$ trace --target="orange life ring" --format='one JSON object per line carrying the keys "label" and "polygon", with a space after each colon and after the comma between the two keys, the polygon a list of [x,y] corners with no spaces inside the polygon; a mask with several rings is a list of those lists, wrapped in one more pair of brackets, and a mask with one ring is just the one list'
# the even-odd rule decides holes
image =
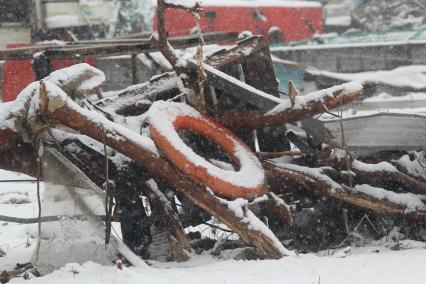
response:
{"label": "orange life ring", "polygon": [[[152,105],[149,111],[149,127],[151,136],[157,146],[164,155],[169,160],[181,171],[189,176],[194,180],[205,185],[218,195],[231,199],[242,198],[251,200],[265,194],[267,188],[265,180],[265,174],[261,164],[256,156],[247,145],[246,145],[230,131],[206,117],[188,105],[170,102],[158,101]],[[179,129],[188,129],[208,139],[216,144],[232,158],[239,166],[239,171],[231,171],[220,168],[212,164],[196,153],[182,141],[177,132]]]}

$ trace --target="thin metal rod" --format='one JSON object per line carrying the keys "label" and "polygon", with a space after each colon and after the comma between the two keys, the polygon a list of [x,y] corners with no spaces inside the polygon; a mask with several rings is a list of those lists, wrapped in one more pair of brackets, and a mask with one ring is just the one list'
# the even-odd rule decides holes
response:
{"label": "thin metal rod", "polygon": [[[86,215],[66,215],[50,216],[46,216],[39,218],[38,217],[34,218],[22,218],[14,217],[10,216],[0,215],[0,221],[4,222],[8,222],[22,224],[35,224],[39,222],[44,223],[48,222],[52,222],[69,219],[72,220],[79,220],[83,221],[88,220],[92,217],[90,217]],[[100,215],[102,216],[98,216],[99,220],[105,220],[105,215]]]}
{"label": "thin metal rod", "polygon": [[8,183],[23,182],[31,182],[29,183],[37,182],[37,179],[29,180],[21,179],[17,179],[19,180],[0,180],[0,183]]}

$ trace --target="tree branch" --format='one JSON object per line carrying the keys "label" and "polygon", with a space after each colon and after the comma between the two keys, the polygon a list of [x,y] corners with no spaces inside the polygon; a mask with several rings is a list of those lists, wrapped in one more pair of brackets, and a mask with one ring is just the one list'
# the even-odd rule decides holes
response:
{"label": "tree branch", "polygon": [[401,215],[415,219],[426,218],[426,211],[425,209],[414,211],[401,204],[397,204],[385,199],[379,199],[374,197],[354,190],[348,187],[341,186],[336,183],[337,187],[332,185],[333,181],[329,177],[324,175],[322,179],[317,173],[313,174],[309,174],[314,169],[306,168],[304,172],[297,170],[284,168],[271,162],[263,162],[263,165],[268,174],[268,177],[276,184],[281,184],[286,185],[281,187],[272,187],[272,190],[277,191],[289,191],[294,190],[298,191],[302,189],[315,194],[324,195],[351,205],[356,207],[361,208],[380,214]]}
{"label": "tree branch", "polygon": [[267,114],[256,111],[234,112],[227,112],[220,115],[218,119],[224,125],[230,128],[249,128],[253,129],[276,125],[280,125],[301,120],[308,117],[322,113],[330,109],[336,108],[349,103],[361,95],[361,90],[347,92],[343,89],[334,91],[331,95],[327,95],[320,99],[314,95],[298,96],[304,100],[303,103],[295,107],[290,103],[285,107],[276,112]]}

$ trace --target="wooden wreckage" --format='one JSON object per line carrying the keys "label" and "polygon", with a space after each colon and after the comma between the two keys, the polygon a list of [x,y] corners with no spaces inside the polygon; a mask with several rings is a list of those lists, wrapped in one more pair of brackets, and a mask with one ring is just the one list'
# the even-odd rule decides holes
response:
{"label": "wooden wreckage", "polygon": [[[173,67],[175,71],[158,76],[148,82],[130,87],[113,96],[94,100],[86,94],[95,93],[103,79],[103,73],[86,64],[79,64],[54,72],[45,78],[28,86],[14,102],[0,104],[0,168],[20,172],[44,179],[37,162],[45,147],[56,149],[96,184],[105,189],[107,213],[105,219],[107,228],[112,219],[127,218],[126,222],[138,224],[137,218],[147,218],[142,205],[132,205],[133,210],[139,210],[131,219],[117,213],[141,194],[148,198],[153,213],[162,231],[167,233],[173,257],[178,261],[188,260],[193,249],[184,228],[201,224],[212,216],[238,235],[247,246],[253,248],[257,257],[274,259],[294,255],[262,220],[275,219],[280,224],[293,225],[292,212],[283,200],[288,194],[329,198],[344,208],[353,208],[367,213],[396,216],[410,220],[423,220],[426,216],[426,191],[425,176],[408,168],[407,164],[421,159],[420,154],[411,159],[401,155],[378,155],[355,159],[347,149],[343,138],[340,145],[328,145],[323,141],[312,141],[285,128],[286,124],[303,120],[343,106],[357,98],[362,93],[362,84],[354,82],[301,96],[290,82],[288,100],[280,97],[268,45],[261,37],[253,36],[204,58],[200,48],[194,59],[185,61],[177,57],[172,45],[178,41],[168,41],[164,27],[164,9],[170,5],[163,1],[158,1],[159,34],[151,37],[149,45],[160,51]],[[206,186],[198,176],[185,172],[156,145],[149,133],[150,128],[161,113],[149,111],[162,103],[185,105],[214,124],[245,142],[257,156],[256,161],[263,176],[267,192],[248,199],[240,198],[227,199]],[[183,133],[195,152],[207,159],[224,159],[236,168],[243,167],[242,162],[228,157],[216,146],[204,138],[214,134],[185,125],[181,130],[188,128],[196,133]],[[141,244],[136,240],[126,241],[126,229],[123,224],[123,238],[131,250]],[[78,52],[102,53],[104,49],[81,47]],[[171,7],[185,9],[194,13],[199,12],[199,7]],[[297,146],[302,152],[290,151],[288,140]],[[47,49],[46,56],[67,52]],[[176,196],[182,203],[177,211]],[[216,162],[212,167],[224,167]]]}

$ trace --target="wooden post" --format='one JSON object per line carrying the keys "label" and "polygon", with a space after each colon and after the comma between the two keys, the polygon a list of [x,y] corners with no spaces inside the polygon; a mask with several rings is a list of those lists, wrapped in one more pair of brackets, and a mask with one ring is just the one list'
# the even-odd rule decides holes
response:
{"label": "wooden post", "polygon": [[132,53],[131,56],[131,60],[132,78],[132,84],[135,85],[139,83],[138,65],[137,63],[138,59],[138,54],[136,53]]}

